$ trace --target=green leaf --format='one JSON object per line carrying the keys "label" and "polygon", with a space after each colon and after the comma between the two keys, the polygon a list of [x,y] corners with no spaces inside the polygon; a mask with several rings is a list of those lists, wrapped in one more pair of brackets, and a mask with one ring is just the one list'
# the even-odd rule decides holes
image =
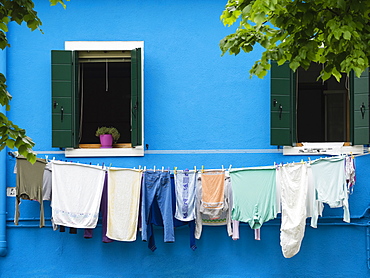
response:
{"label": "green leaf", "polygon": [[4,31],[4,32],[8,32],[8,28],[7,25],[1,22],[0,23],[0,29]]}
{"label": "green leaf", "polygon": [[266,17],[265,13],[257,13],[253,19],[254,22],[258,25],[262,25],[263,21],[264,23],[266,19]]}
{"label": "green leaf", "polygon": [[346,8],[346,4],[345,0],[337,0],[337,3],[338,7],[342,8],[340,9],[345,9]]}
{"label": "green leaf", "polygon": [[343,37],[344,39],[349,40],[351,39],[351,33],[349,31],[345,31],[344,33],[343,31]]}
{"label": "green leaf", "polygon": [[295,71],[296,71],[296,70],[300,65],[300,63],[296,61],[292,61],[289,65],[292,70]]}
{"label": "green leaf", "polygon": [[32,164],[33,164],[36,162],[36,158],[37,159],[35,154],[30,152],[29,152],[26,157],[28,161]]}
{"label": "green leaf", "polygon": [[15,141],[12,139],[8,139],[6,142],[7,147],[10,147],[8,148],[13,149],[15,146]]}

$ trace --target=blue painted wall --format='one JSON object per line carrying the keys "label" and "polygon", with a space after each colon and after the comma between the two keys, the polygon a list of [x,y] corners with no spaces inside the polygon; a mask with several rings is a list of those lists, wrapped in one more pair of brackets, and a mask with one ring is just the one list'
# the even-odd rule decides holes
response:
{"label": "blue painted wall", "polygon": [[[255,166],[271,165],[275,162],[293,162],[307,157],[285,157],[269,144],[269,79],[249,78],[248,70],[259,57],[258,51],[247,55],[221,57],[218,42],[234,29],[223,27],[219,17],[227,0],[181,1],[156,0],[128,1],[111,0],[101,1],[70,0],[65,11],[61,6],[50,7],[47,1],[36,1],[36,8],[43,23],[42,32],[31,32],[24,26],[11,24],[8,36],[11,46],[6,52],[8,88],[13,96],[12,109],[8,116],[27,131],[37,144],[34,150],[62,160],[65,155],[52,153],[59,150],[51,147],[51,117],[50,50],[64,50],[64,41],[145,41],[145,143],[150,145],[145,157],[99,158],[79,158],[72,161],[112,164],[116,166],[129,167],[147,166],[188,168],[204,166],[208,168]],[[292,277],[369,277],[368,260],[368,228],[363,225],[369,218],[361,217],[369,204],[369,176],[370,156],[357,157],[357,181],[354,194],[350,198],[350,211],[355,225],[347,225],[341,221],[342,209],[325,209],[325,216],[334,218],[332,223],[319,223],[317,230],[307,226],[301,250],[294,258],[284,259],[279,243],[279,219],[265,224],[261,232],[262,241],[253,240],[253,231],[243,224],[241,228],[241,240],[234,241],[226,235],[226,227],[205,227],[196,252],[189,248],[187,227],[175,230],[176,242],[171,244],[162,243],[162,229],[156,229],[157,250],[152,253],[140,239],[133,243],[116,242],[105,244],[100,241],[100,226],[96,230],[94,239],[83,239],[81,230],[77,235],[55,232],[49,227],[38,229],[38,203],[22,201],[20,226],[15,227],[12,222],[14,211],[14,197],[6,197],[8,255],[0,258],[0,277],[143,277]],[[7,155],[1,169],[6,169],[6,187],[15,186],[14,159]],[[164,154],[164,151],[178,151],[173,154]],[[50,218],[50,209],[46,209],[46,216]]]}

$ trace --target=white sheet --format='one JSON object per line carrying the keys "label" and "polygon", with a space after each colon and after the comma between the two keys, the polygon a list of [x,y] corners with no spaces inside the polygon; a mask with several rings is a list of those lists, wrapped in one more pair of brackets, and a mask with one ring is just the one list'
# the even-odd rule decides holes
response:
{"label": "white sheet", "polygon": [[80,228],[95,228],[98,220],[99,210],[104,182],[105,172],[101,167],[76,163],[57,161],[52,161],[52,216],[55,224],[69,227]]}

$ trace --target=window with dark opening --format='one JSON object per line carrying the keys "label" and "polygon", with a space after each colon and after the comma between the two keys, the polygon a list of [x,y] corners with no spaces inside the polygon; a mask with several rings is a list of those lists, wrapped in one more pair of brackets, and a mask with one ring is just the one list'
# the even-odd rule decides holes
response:
{"label": "window with dark opening", "polygon": [[304,70],[303,68],[299,68],[297,74],[297,142],[348,142],[350,139],[350,125],[348,78],[342,76],[340,83],[333,77],[325,81],[317,80],[322,68],[322,64],[312,63],[308,70]]}
{"label": "window with dark opening", "polygon": [[270,145],[285,146],[295,146],[307,142],[342,142],[346,144],[357,145],[369,144],[370,140],[369,115],[369,73],[368,68],[358,77],[352,72],[348,75],[342,77],[339,83],[334,77],[324,82],[318,78],[323,65],[312,63],[308,71],[301,68],[294,72],[289,68],[289,63],[285,63],[279,66],[276,61],[271,61],[270,129]]}
{"label": "window with dark opening", "polygon": [[79,87],[80,101],[80,144],[99,144],[99,138],[95,136],[95,132],[98,127],[105,126],[112,126],[117,128],[121,135],[117,143],[131,143],[131,62],[130,57],[116,57],[123,56],[123,53],[107,52],[95,53],[85,52],[79,52],[79,75],[80,83]]}

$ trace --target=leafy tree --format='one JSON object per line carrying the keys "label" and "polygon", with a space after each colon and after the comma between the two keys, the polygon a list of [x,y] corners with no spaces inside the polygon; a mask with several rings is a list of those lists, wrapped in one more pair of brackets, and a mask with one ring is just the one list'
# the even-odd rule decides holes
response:
{"label": "leafy tree", "polygon": [[229,0],[221,16],[221,20],[225,25],[230,26],[237,22],[239,25],[234,33],[227,36],[221,40],[220,45],[223,55],[228,52],[237,55],[240,51],[251,52],[257,43],[264,48],[260,60],[256,61],[250,71],[251,76],[255,75],[261,78],[265,76],[270,67],[269,60],[274,60],[280,65],[287,61],[291,69],[295,71],[300,66],[307,69],[312,61],[320,63],[324,65],[319,77],[324,81],[333,76],[339,81],[342,73],[348,74],[353,70],[357,77],[369,67],[370,39],[370,1],[364,0]]}
{"label": "leafy tree", "polygon": [[[6,34],[8,31],[8,24],[13,21],[19,24],[25,23],[29,29],[33,31],[38,29],[42,32],[40,28],[42,23],[35,10],[33,1],[29,0],[0,0],[0,48],[3,49],[10,46],[7,39]],[[35,144],[26,134],[25,130],[19,127],[7,118],[5,114],[0,113],[0,151],[4,149],[6,146],[12,149],[17,148],[19,153],[27,158],[30,162],[34,163],[36,160],[36,156],[32,149]],[[0,73],[0,104],[5,107],[6,111],[10,111],[10,101],[12,97],[7,90],[6,79],[4,74]],[[65,8],[64,0],[49,0],[52,6],[53,6],[59,3]]]}

